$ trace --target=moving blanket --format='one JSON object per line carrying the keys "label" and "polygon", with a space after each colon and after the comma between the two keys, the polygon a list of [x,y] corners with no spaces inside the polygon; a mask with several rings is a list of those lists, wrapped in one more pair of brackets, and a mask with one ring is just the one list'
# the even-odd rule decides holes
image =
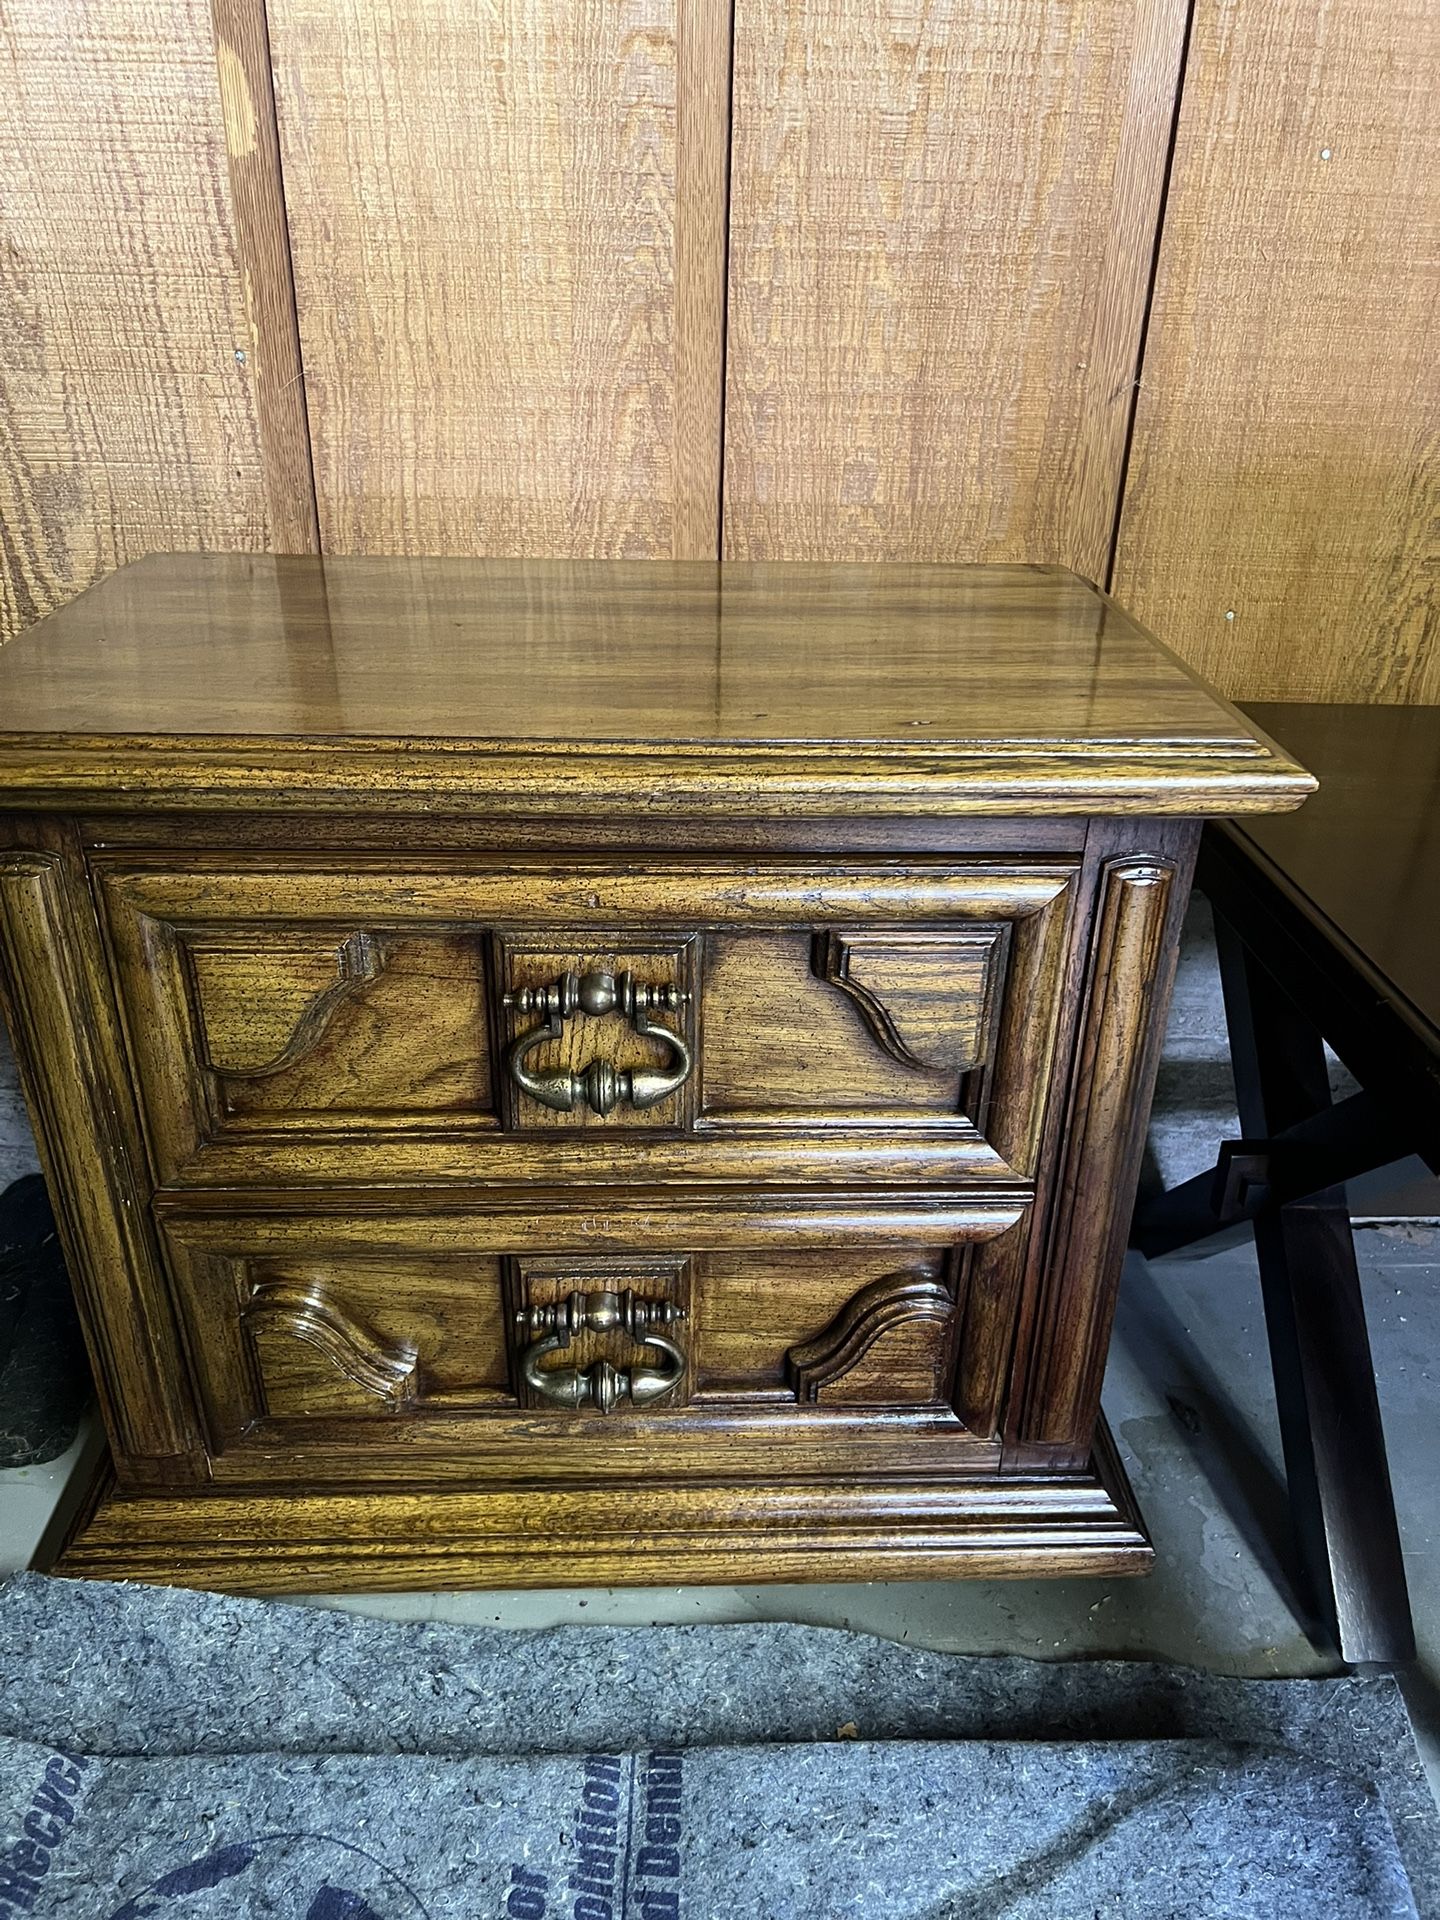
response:
{"label": "moving blanket", "polygon": [[0,1917],[45,1920],[528,1920],[734,1920],[815,1920],[852,1915],[888,1920],[1074,1920],[1225,1916],[1227,1920],[1352,1920],[1416,1914],[1379,1796],[1295,1757],[1251,1755],[1212,1743],[856,1743],[536,1757],[250,1754],[231,1757],[107,1758],[0,1740]]}
{"label": "moving blanket", "polygon": [[1246,1682],[1144,1663],[1053,1663],[937,1654],[848,1632],[769,1623],[727,1627],[577,1628],[522,1632],[386,1620],[229,1596],[21,1575],[0,1588],[0,1918],[390,1920],[393,1914],[639,1919],[647,1915],[976,1917],[1207,1916],[1439,1916],[1435,1809],[1392,1678]]}

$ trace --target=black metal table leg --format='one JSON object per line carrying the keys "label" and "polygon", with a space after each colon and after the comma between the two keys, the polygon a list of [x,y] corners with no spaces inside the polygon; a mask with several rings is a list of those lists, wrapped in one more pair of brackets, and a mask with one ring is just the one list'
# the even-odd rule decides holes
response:
{"label": "black metal table leg", "polygon": [[[1414,1657],[1414,1635],[1349,1213],[1343,1186],[1261,1210],[1254,1225],[1290,1499],[1302,1564],[1318,1615],[1346,1661],[1395,1663]],[[1328,1077],[1321,1034],[1218,912],[1217,933],[1242,1131],[1257,1140],[1276,1135],[1330,1105]]]}

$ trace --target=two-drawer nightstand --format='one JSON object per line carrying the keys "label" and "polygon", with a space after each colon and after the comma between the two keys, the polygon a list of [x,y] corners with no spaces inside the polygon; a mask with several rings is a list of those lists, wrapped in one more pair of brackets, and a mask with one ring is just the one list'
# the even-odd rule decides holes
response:
{"label": "two-drawer nightstand", "polygon": [[160,557],[126,569],[0,652],[0,953],[6,1006],[98,1376],[115,1468],[69,1545],[62,1571],[258,1589],[834,1578],[1139,1569],[1150,1549],[1098,1416],[1100,1383],[1180,920],[1201,817],[1295,806],[1314,783],[1094,589],[1060,569],[277,559]]}

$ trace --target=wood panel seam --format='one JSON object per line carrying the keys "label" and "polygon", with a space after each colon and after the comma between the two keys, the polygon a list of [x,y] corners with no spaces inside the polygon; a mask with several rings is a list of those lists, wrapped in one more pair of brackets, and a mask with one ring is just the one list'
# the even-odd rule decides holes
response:
{"label": "wood panel seam", "polygon": [[1185,0],[1185,13],[1175,85],[1169,136],[1157,204],[1143,310],[1136,344],[1134,369],[1102,582],[1107,592],[1113,588],[1141,390],[1143,383],[1178,140],[1197,0]]}
{"label": "wood panel seam", "polygon": [[266,0],[210,0],[216,64],[247,319],[250,327],[263,469],[275,552],[320,552],[319,518],[288,212],[286,204]]}

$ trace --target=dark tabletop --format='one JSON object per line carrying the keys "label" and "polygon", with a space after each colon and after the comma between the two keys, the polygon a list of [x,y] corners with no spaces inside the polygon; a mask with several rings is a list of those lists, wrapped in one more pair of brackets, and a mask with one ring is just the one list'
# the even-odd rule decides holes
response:
{"label": "dark tabletop", "polygon": [[1246,702],[1243,710],[1320,780],[1320,790],[1296,813],[1247,819],[1231,829],[1272,862],[1312,908],[1368,959],[1372,968],[1434,1029],[1440,1033],[1440,706],[1361,706]]}

